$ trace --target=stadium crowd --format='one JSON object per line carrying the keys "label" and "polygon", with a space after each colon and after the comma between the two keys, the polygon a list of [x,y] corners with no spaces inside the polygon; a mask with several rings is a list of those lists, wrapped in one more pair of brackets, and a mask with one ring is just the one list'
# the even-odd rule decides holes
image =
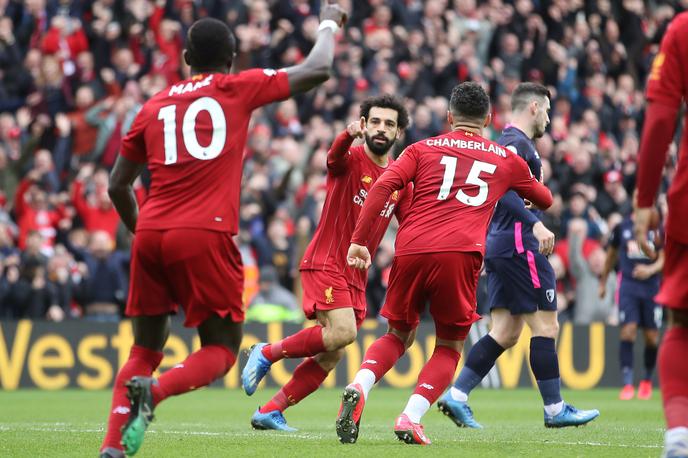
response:
{"label": "stadium crowd", "polygon": [[[325,194],[326,152],[333,139],[357,115],[359,102],[370,94],[391,93],[405,97],[412,123],[399,147],[446,131],[447,99],[452,87],[465,79],[483,83],[493,101],[492,140],[508,124],[510,91],[521,81],[542,82],[552,93],[551,125],[537,144],[546,183],[556,197],[543,222],[559,239],[550,260],[559,278],[558,301],[562,318],[583,324],[595,320],[615,322],[613,287],[602,301],[594,294],[604,262],[604,248],[612,228],[630,211],[644,103],[644,83],[666,25],[677,12],[688,8],[688,1],[532,0],[352,0],[339,2],[353,12],[338,44],[334,75],[324,85],[303,96],[257,111],[251,121],[242,188],[239,242],[247,277],[246,299],[270,297],[292,311],[296,307],[298,263],[318,221]],[[187,27],[201,16],[225,18],[240,42],[234,70],[256,67],[281,68],[297,63],[308,53],[317,32],[319,0],[75,0],[0,0],[0,318],[119,320],[127,294],[130,236],[121,223],[107,195],[109,173],[123,138],[143,102],[157,92],[189,75],[181,56]],[[381,246],[370,272],[368,294],[370,316],[376,316],[384,298],[394,239],[391,232]],[[675,150],[665,166],[664,191],[675,170]],[[146,199],[146,175],[136,186],[139,203]]]}

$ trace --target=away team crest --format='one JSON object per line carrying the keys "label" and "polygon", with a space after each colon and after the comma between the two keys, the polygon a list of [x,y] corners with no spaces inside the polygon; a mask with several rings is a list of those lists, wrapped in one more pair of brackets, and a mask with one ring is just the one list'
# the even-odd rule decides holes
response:
{"label": "away team crest", "polygon": [[546,297],[547,299],[550,303],[553,302],[555,296],[555,292],[554,289],[547,289],[546,292]]}

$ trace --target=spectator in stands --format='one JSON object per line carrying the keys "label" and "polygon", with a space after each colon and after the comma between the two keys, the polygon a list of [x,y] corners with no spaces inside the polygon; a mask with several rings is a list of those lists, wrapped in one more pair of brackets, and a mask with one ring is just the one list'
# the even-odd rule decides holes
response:
{"label": "spectator in stands", "polygon": [[107,168],[111,168],[118,153],[122,140],[128,131],[134,119],[140,108],[139,104],[130,96],[123,96],[118,98],[110,97],[90,109],[86,114],[85,118],[88,123],[98,127],[98,134],[93,152],[89,159]]}
{"label": "spectator in stands", "polygon": [[71,244],[68,248],[74,253],[76,260],[84,263],[86,267],[80,291],[80,301],[84,309],[84,317],[96,321],[118,321],[126,299],[127,289],[125,266],[128,261],[128,256],[114,250],[113,241],[107,232],[97,231],[90,235],[88,249],[79,248]]}
{"label": "spectator in stands", "polygon": [[103,231],[110,235],[111,240],[115,240],[120,219],[107,193],[109,178],[108,172],[103,169],[94,170],[94,164],[83,164],[73,183],[71,199],[78,215],[82,221],[84,227],[88,232]]}
{"label": "spectator in stands", "polygon": [[300,307],[298,306],[296,296],[289,290],[280,285],[276,269],[271,266],[265,266],[260,269],[259,280],[259,290],[252,300],[247,311],[246,316],[246,321],[269,322],[282,321],[299,322],[303,321],[303,314]]}
{"label": "spectator in stands", "polygon": [[613,299],[616,281],[613,275],[608,275],[607,282],[606,296],[600,300],[596,289],[600,281],[599,277],[603,270],[605,258],[605,254],[602,246],[596,243],[587,255],[587,260],[583,253],[583,243],[588,233],[588,223],[582,219],[574,219],[569,223],[568,230],[569,252],[569,269],[576,283],[575,293],[575,304],[573,312],[573,320],[575,324],[588,324],[595,321],[607,322],[610,318],[614,303]]}

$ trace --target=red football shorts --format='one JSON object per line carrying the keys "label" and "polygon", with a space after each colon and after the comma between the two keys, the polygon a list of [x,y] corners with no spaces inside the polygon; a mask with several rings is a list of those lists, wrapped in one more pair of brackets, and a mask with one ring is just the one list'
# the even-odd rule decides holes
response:
{"label": "red football shorts", "polygon": [[365,292],[349,285],[343,276],[335,272],[318,270],[301,270],[301,281],[303,293],[302,305],[305,316],[309,319],[316,319],[316,311],[324,311],[343,308],[353,308],[358,328],[366,317],[367,304]]}
{"label": "red football shorts", "polygon": [[474,322],[481,318],[476,312],[476,297],[479,274],[483,258],[478,253],[464,252],[440,252],[412,255],[395,256],[391,269],[386,300],[380,314],[389,320],[391,326],[403,331],[409,331],[418,326],[420,316],[428,303],[431,316],[435,322],[437,338],[449,340],[464,340]]}
{"label": "red football shorts", "polygon": [[688,244],[684,244],[667,236],[665,247],[665,261],[662,274],[663,278],[659,293],[655,298],[658,303],[667,307],[688,310]]}
{"label": "red football shorts", "polygon": [[214,314],[224,318],[229,315],[234,322],[244,322],[244,309],[242,301],[243,283],[243,269],[240,254],[229,233],[199,229],[173,229],[163,231],[147,230],[137,231],[132,248],[129,296],[126,309],[126,316],[150,316],[176,312],[179,304],[185,312],[185,327],[196,327]]}

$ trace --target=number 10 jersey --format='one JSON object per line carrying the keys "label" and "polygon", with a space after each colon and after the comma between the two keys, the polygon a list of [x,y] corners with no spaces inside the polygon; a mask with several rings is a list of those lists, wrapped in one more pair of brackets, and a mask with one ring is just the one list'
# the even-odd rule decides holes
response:
{"label": "number 10 jersey", "polygon": [[164,230],[176,228],[195,228],[237,233],[243,158],[251,112],[260,106],[289,97],[290,93],[287,74],[281,71],[254,69],[234,75],[216,73],[198,75],[167,88],[146,102],[123,141],[120,154],[132,162],[147,163],[152,178],[150,192],[140,211],[136,229]]}

